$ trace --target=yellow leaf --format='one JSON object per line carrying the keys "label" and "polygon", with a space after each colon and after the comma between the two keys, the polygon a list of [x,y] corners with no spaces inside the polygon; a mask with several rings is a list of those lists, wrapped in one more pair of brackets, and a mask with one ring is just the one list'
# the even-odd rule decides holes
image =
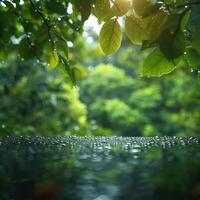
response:
{"label": "yellow leaf", "polygon": [[52,51],[52,53],[50,59],[50,67],[54,68],[58,65],[59,61],[58,55],[57,55],[56,51]]}
{"label": "yellow leaf", "polygon": [[114,2],[113,0],[113,5],[111,9],[111,11],[113,14],[113,16],[122,16],[126,14],[130,8],[131,4],[131,1],[129,0],[115,0]]}
{"label": "yellow leaf", "polygon": [[139,16],[143,16],[147,9],[149,9],[150,5],[151,6],[153,5],[149,2],[151,1],[145,0],[133,0],[132,3],[133,10],[136,15]]}
{"label": "yellow leaf", "polygon": [[120,48],[122,39],[122,34],[120,26],[117,20],[116,19],[112,19],[108,21],[103,25],[103,26],[100,32],[99,38],[100,44],[101,47],[103,51],[106,55],[110,55],[117,51]]}
{"label": "yellow leaf", "polygon": [[127,36],[133,44],[140,45],[141,45],[144,40],[148,40],[148,33],[145,29],[143,23],[140,19],[135,17],[136,16],[130,15],[132,16],[127,16],[125,20],[125,31]]}
{"label": "yellow leaf", "polygon": [[110,10],[110,1],[108,0],[95,0],[94,9],[94,13],[99,20],[103,20],[108,14]]}

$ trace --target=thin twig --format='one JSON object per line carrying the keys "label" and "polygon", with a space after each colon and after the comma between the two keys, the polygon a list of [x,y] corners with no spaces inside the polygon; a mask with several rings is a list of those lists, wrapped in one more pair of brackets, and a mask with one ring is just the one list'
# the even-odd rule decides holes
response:
{"label": "thin twig", "polygon": [[39,14],[47,28],[49,38],[51,43],[52,49],[53,51],[54,49],[54,43],[51,33],[51,29],[50,25],[48,21],[44,16],[43,14],[37,7],[33,2],[32,0],[29,0],[31,4],[34,9]]}

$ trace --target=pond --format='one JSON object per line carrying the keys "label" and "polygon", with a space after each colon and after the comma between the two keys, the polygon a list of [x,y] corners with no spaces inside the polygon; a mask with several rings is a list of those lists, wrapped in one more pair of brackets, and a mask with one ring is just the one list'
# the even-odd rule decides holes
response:
{"label": "pond", "polygon": [[0,200],[30,200],[34,199],[77,200],[155,200],[187,200],[200,199],[200,142],[199,138],[191,137],[186,137],[182,138],[178,137],[77,137],[73,136],[69,137],[8,137],[0,138]]}

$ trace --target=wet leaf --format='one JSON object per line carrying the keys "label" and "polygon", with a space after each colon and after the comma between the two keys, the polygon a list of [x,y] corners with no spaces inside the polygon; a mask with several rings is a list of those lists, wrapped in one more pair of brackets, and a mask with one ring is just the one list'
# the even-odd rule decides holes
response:
{"label": "wet leaf", "polygon": [[159,11],[155,13],[155,14],[148,17],[143,20],[144,22],[145,29],[148,33],[149,35],[149,39],[150,41],[154,41],[159,38],[160,34],[162,31],[163,27],[166,22],[168,17],[167,13],[162,10],[159,10]]}
{"label": "wet leaf", "polygon": [[94,12],[95,14],[98,19],[102,20],[107,16],[109,11],[110,11],[110,4],[109,0],[95,0],[94,8]]}
{"label": "wet leaf", "polygon": [[173,63],[167,60],[163,54],[160,50],[159,48],[155,48],[147,57],[144,62],[143,67],[143,75],[152,76],[162,76],[163,74],[167,74],[173,71],[174,67]]}
{"label": "wet leaf", "polygon": [[125,20],[125,31],[127,36],[133,44],[140,45],[141,45],[144,40],[148,40],[148,34],[144,27],[143,26],[141,21],[132,15],[131,16],[127,16]]}
{"label": "wet leaf", "polygon": [[133,12],[138,16],[143,17],[147,11],[148,10],[149,10],[152,5],[152,3],[150,1],[146,0],[133,0],[132,2]]}
{"label": "wet leaf", "polygon": [[114,15],[112,16],[122,16],[127,13],[130,8],[131,4],[131,1],[129,0],[115,0],[112,7],[110,12]]}
{"label": "wet leaf", "polygon": [[189,11],[185,13],[181,21],[181,23],[180,27],[181,31],[184,31],[185,30],[189,20],[191,11],[189,9]]}
{"label": "wet leaf", "polygon": [[179,57],[184,54],[185,50],[185,38],[184,34],[180,31],[174,32],[169,31],[171,30],[167,30],[162,33],[162,34],[159,41],[159,45],[162,52],[164,54],[167,59],[172,60]]}
{"label": "wet leaf", "polygon": [[122,39],[122,34],[120,26],[117,20],[115,19],[110,19],[112,20],[107,21],[103,26],[100,32],[99,38],[100,44],[101,47],[103,51],[106,55],[110,55],[117,51],[120,47]]}
{"label": "wet leaf", "polygon": [[59,59],[56,51],[52,51],[52,53],[50,59],[50,67],[54,68],[58,65],[59,61]]}
{"label": "wet leaf", "polygon": [[55,45],[56,49],[59,53],[59,55],[61,55],[66,58],[68,58],[68,48],[67,41],[66,40],[61,38],[61,39],[56,42]]}
{"label": "wet leaf", "polygon": [[187,50],[186,48],[186,54],[188,62],[189,63],[191,67],[196,68],[199,66],[200,66],[200,55],[196,50],[192,48],[188,48]]}

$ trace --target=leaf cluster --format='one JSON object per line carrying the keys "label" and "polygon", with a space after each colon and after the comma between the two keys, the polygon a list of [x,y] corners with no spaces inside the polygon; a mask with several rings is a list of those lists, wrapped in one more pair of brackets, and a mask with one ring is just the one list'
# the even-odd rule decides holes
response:
{"label": "leaf cluster", "polygon": [[24,60],[37,59],[37,61],[46,66],[53,68],[60,66],[67,72],[73,82],[75,82],[76,76],[78,70],[73,66],[72,62],[69,58],[68,52],[70,47],[73,46],[74,42],[83,29],[82,28],[84,21],[89,17],[91,9],[91,0],[84,2],[80,0],[68,0],[50,1],[52,0],[38,1],[33,0],[21,1],[19,0],[13,1],[4,0],[0,2],[0,61],[8,61],[11,54]]}
{"label": "leaf cluster", "polygon": [[81,73],[80,69],[73,65],[74,61],[68,54],[76,39],[83,29],[83,24],[91,14],[95,15],[99,21],[103,23],[99,36],[100,45],[103,51],[107,55],[111,55],[119,49],[123,41],[123,30],[126,36],[134,45],[140,45],[142,50],[150,49],[150,52],[143,64],[143,75],[150,76],[160,76],[168,73],[176,68],[186,64],[195,69],[198,69],[200,62],[200,47],[199,36],[200,32],[199,13],[200,0],[133,0],[90,0],[86,1],[78,0],[63,0],[55,1],[47,0],[43,1],[29,0],[25,1],[15,0],[17,1],[1,0],[0,5],[0,61],[7,61],[9,56],[14,54],[24,60],[37,59],[40,63],[53,68],[60,66],[67,72],[73,83],[74,83]]}
{"label": "leaf cluster", "polygon": [[[122,42],[123,29],[124,27],[126,37],[135,45],[140,45],[142,50],[150,49],[150,53],[145,60],[143,66],[143,75],[152,76],[160,76],[170,72],[184,64],[188,65],[192,68],[197,68],[200,64],[200,45],[199,41],[200,29],[200,23],[194,24],[194,20],[198,16],[200,1],[192,1],[178,0],[174,1],[168,0],[161,1],[145,0],[96,0],[94,6],[94,14],[99,20],[103,22],[103,25],[99,35],[99,39],[102,50],[107,55],[111,55],[117,51],[120,47]],[[122,16],[122,20],[118,19]],[[198,6],[198,9],[193,8]]]}

